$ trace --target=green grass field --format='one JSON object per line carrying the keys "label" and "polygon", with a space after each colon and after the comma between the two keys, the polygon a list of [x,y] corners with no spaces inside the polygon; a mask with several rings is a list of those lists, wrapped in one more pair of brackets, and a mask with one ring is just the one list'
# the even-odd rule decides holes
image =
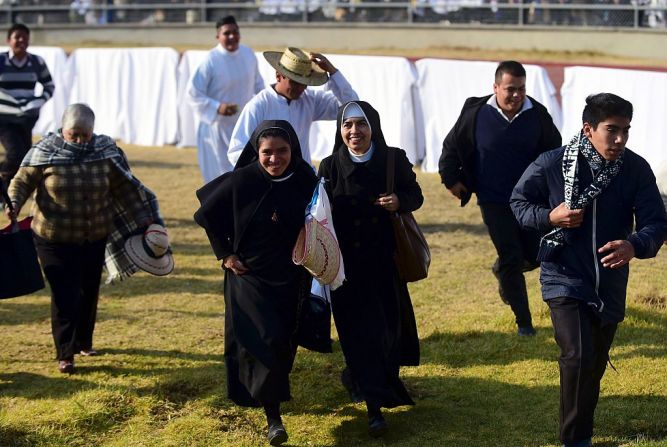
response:
{"label": "green grass field", "polygon": [[[222,272],[209,247],[203,231],[191,220],[197,204],[193,191],[201,185],[194,149],[125,147],[136,175],[158,194],[171,237],[176,263],[174,274],[160,278],[141,273],[118,285],[102,287],[95,344],[102,356],[77,359],[77,373],[69,377],[58,373],[50,331],[48,291],[0,302],[0,446],[266,446],[263,412],[234,406],[227,399],[224,385]],[[421,338],[422,366],[402,369],[402,375],[417,405],[387,411],[390,434],[382,440],[372,440],[367,436],[364,405],[350,403],[338,379],[344,361],[337,343],[334,354],[325,355],[299,350],[292,376],[293,400],[283,406],[291,446],[389,446],[514,447],[557,446],[558,392],[557,348],[554,341],[547,307],[540,299],[537,271],[527,274],[531,305],[538,333],[534,338],[517,338],[510,308],[501,303],[490,268],[496,256],[475,205],[461,209],[440,184],[436,174],[418,174],[427,201],[417,215],[431,245],[433,257],[430,278],[410,286]],[[611,354],[616,370],[606,372],[596,420],[595,446],[667,446],[667,250],[653,260],[633,261],[626,321],[621,325]]]}

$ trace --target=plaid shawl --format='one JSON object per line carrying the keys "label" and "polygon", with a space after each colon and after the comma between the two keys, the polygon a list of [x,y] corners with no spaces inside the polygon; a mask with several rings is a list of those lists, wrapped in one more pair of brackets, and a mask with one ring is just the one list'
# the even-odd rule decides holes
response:
{"label": "plaid shawl", "polygon": [[[123,152],[110,137],[103,135],[94,135],[90,142],[83,145],[65,142],[60,132],[50,133],[32,147],[23,160],[21,166],[60,165],[91,162],[109,159],[131,184],[136,188],[147,216],[151,222],[164,225],[159,209],[159,205],[155,194],[146,187],[132,174],[126,157]],[[127,255],[124,247],[126,239],[143,231],[139,224],[122,206],[118,201],[112,200],[113,209],[112,230],[108,237],[105,253],[105,264],[107,271],[107,284],[117,280],[122,280],[129,277],[139,269]]]}
{"label": "plaid shawl", "polygon": [[[603,192],[615,177],[620,173],[623,163],[623,154],[615,161],[606,161],[595,149],[582,131],[575,135],[565,149],[562,162],[562,170],[564,178],[564,196],[567,207],[571,210],[584,208]],[[566,243],[565,228],[558,227],[542,237],[537,258],[540,261],[552,261],[556,252]],[[577,175],[579,167],[578,160],[579,153],[583,156],[594,173],[593,181],[580,193],[579,179]]]}
{"label": "plaid shawl", "polygon": [[31,148],[22,161],[21,166],[60,165],[74,164],[98,161],[112,158],[122,156],[122,153],[116,145],[114,140],[107,136],[103,135],[94,135],[90,142],[84,145],[66,142],[59,130],[58,133],[49,133]]}

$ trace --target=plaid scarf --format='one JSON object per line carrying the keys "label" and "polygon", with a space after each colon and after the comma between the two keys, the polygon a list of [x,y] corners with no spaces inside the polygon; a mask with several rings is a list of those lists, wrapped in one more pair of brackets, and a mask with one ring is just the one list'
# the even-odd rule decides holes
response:
{"label": "plaid scarf", "polygon": [[[112,138],[104,135],[94,135],[90,142],[84,145],[66,142],[60,132],[50,133],[32,147],[20,166],[61,165],[99,161],[108,159],[112,161],[114,165],[137,190],[142,204],[152,222],[165,226],[159,210],[159,205],[155,194],[146,187],[132,173],[125,155]],[[107,284],[128,278],[139,269],[127,255],[124,247],[126,241],[130,236],[141,233],[143,229],[139,225],[117,200],[112,200],[113,211],[112,230],[108,237],[105,252],[105,266],[107,270]]]}
{"label": "plaid scarf", "polygon": [[107,136],[103,135],[94,135],[90,142],[85,144],[68,143],[63,137],[59,129],[58,133],[49,133],[31,148],[22,161],[21,166],[60,165],[76,164],[104,160],[119,156],[119,149],[116,145],[114,140]]}
{"label": "plaid scarf", "polygon": [[[565,203],[570,210],[584,208],[603,192],[615,177],[620,173],[623,163],[623,153],[616,161],[607,161],[598,153],[582,131],[575,135],[565,149],[562,164],[562,170],[564,178],[564,189]],[[541,238],[537,261],[552,261],[557,251],[566,243],[565,228],[557,227]],[[579,194],[580,185],[577,174],[579,169],[578,160],[579,153],[583,156],[592,170],[594,175],[593,182]]]}

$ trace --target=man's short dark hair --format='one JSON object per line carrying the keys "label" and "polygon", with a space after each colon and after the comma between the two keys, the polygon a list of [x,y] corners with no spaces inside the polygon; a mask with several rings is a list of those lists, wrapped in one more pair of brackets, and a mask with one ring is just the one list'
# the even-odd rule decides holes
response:
{"label": "man's short dark hair", "polygon": [[516,61],[509,60],[500,62],[496,70],[495,75],[495,81],[498,85],[501,82],[503,74],[508,74],[515,77],[526,77],[526,72],[522,64]]}
{"label": "man's short dark hair", "polygon": [[30,31],[28,27],[25,25],[21,23],[15,23],[8,29],[7,34],[7,39],[10,39],[13,33],[17,31],[22,31],[29,35],[30,35]]}
{"label": "man's short dark hair", "polygon": [[593,129],[596,129],[599,123],[611,117],[623,117],[632,120],[633,112],[633,107],[630,102],[612,93],[601,93],[589,95],[586,99],[586,105],[583,110],[582,121],[591,125]]}
{"label": "man's short dark hair", "polygon": [[238,26],[238,25],[234,16],[230,15],[224,17],[219,19],[216,23],[216,30],[220,28],[225,25],[229,25],[232,24]]}

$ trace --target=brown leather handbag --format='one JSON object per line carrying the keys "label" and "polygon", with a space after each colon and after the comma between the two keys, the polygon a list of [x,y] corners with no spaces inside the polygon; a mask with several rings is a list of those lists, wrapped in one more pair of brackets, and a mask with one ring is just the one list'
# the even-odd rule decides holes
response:
{"label": "brown leather handbag", "polygon": [[[431,259],[430,249],[426,240],[414,217],[412,212],[402,213],[391,213],[391,221],[394,232],[396,249],[394,255],[395,264],[400,278],[406,282],[418,281],[427,277]],[[388,148],[387,161],[387,194],[394,193],[395,163],[395,148]]]}

